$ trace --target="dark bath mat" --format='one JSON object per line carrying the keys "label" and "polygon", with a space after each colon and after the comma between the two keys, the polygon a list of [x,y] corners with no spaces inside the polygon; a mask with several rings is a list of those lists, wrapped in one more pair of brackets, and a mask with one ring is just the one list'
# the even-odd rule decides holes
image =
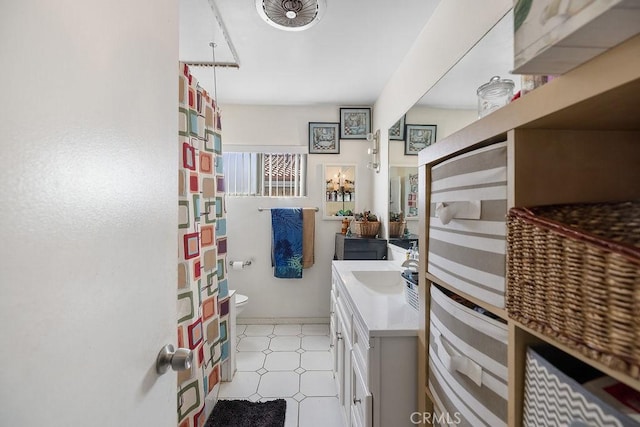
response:
{"label": "dark bath mat", "polygon": [[245,400],[219,400],[214,408],[207,421],[204,427],[283,427],[285,423],[286,402],[283,398],[265,402],[252,402]]}

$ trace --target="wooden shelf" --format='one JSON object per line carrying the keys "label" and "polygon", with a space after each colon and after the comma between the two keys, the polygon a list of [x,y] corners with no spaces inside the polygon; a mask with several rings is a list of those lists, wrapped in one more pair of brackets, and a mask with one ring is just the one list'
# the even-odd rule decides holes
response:
{"label": "wooden shelf", "polygon": [[637,390],[640,390],[640,380],[634,379],[624,373],[612,369],[600,362],[592,359],[584,355],[578,351],[544,334],[534,330],[514,320],[510,319],[509,322],[514,324],[514,326],[544,342],[558,348],[568,354],[599,370],[603,373]]}
{"label": "wooden shelf", "polygon": [[[638,107],[640,96],[640,35],[638,35],[472,124],[419,152],[420,199],[420,252],[428,255],[432,166],[456,156],[501,141],[507,141],[507,207],[599,201],[633,200],[640,197],[640,170],[637,166],[640,156],[640,111]],[[509,331],[508,360],[508,426],[515,427],[521,426],[523,405],[526,350],[530,345],[549,344],[636,390],[640,390],[640,381],[590,358],[562,343],[509,318],[505,309],[484,302],[427,273],[427,256],[421,260],[420,325],[420,363],[428,360],[429,316],[429,301],[428,280],[493,313],[507,322]],[[418,392],[432,401],[428,385],[428,366],[419,371],[421,386]]]}
{"label": "wooden shelf", "polygon": [[431,402],[431,408],[430,410],[432,413],[436,406],[435,400],[427,384],[424,389],[428,400]]}

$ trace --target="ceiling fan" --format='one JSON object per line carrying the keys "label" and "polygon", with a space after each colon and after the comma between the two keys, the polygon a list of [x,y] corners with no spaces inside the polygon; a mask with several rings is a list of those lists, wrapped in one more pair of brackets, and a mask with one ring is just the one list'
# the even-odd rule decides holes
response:
{"label": "ceiling fan", "polygon": [[256,8],[260,17],[270,25],[276,28],[287,31],[300,31],[308,29],[317,23],[321,18],[326,8],[326,0],[256,0]]}

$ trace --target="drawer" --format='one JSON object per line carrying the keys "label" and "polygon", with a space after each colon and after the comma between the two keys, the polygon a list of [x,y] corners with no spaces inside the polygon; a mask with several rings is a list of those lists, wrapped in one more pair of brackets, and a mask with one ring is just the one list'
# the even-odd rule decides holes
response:
{"label": "drawer", "polygon": [[461,417],[459,413],[451,413],[447,411],[441,411],[438,407],[434,405],[433,414],[432,412],[431,418],[432,424],[437,427],[443,427],[456,426],[461,424]]}
{"label": "drawer", "polygon": [[431,171],[431,191],[429,229],[428,271],[439,279],[474,297],[500,308],[505,306],[506,240],[507,190],[507,145],[503,142],[463,154],[434,166]]}
{"label": "drawer", "polygon": [[[526,359],[523,427],[531,427],[541,425],[552,425],[587,426],[585,419],[589,421],[588,425],[607,426],[640,426],[640,422],[633,419],[623,412],[638,413],[630,408],[637,408],[638,393],[576,359],[553,347],[536,347],[527,349]],[[620,400],[628,402],[629,406],[624,405]]]}
{"label": "drawer", "polygon": [[358,321],[353,321],[353,346],[354,358],[358,359],[358,361],[363,369],[363,372],[365,383],[368,387],[369,361],[370,339]]}
{"label": "drawer", "polygon": [[429,388],[437,405],[445,416],[461,418],[463,425],[496,427],[507,425],[507,400],[508,396],[507,367],[507,351],[508,333],[507,326],[499,321],[490,318],[454,301],[437,288],[431,285],[431,296],[429,355]]}
{"label": "drawer", "polygon": [[332,371],[334,372],[338,369],[338,365],[337,342],[337,318],[333,315],[330,320],[329,343],[329,347],[332,363]]}
{"label": "drawer", "polygon": [[330,343],[330,348],[333,349],[335,345],[336,330],[337,316],[337,300],[333,290],[331,290],[330,295],[330,329],[329,333]]}
{"label": "drawer", "polygon": [[351,406],[351,415],[352,425],[356,426],[371,427],[372,423],[373,410],[372,403],[372,394],[370,393],[365,381],[363,373],[358,361],[352,358],[351,365],[351,383],[352,387]]}

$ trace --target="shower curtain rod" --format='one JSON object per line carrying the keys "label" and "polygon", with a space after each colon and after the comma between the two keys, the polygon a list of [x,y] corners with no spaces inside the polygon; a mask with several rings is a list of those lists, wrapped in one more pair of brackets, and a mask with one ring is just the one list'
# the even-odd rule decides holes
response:
{"label": "shower curtain rod", "polygon": [[[263,212],[261,211],[274,209],[276,208],[266,208],[258,207],[258,211]],[[316,207],[312,209],[316,210],[314,211],[317,212],[319,211],[319,209],[320,208]]]}
{"label": "shower curtain rod", "polygon": [[192,61],[188,62],[184,62],[185,64],[190,66],[193,67],[206,67],[210,68],[211,67],[234,68],[238,69],[240,68],[239,64],[231,62],[215,62],[199,61],[197,62]]}

